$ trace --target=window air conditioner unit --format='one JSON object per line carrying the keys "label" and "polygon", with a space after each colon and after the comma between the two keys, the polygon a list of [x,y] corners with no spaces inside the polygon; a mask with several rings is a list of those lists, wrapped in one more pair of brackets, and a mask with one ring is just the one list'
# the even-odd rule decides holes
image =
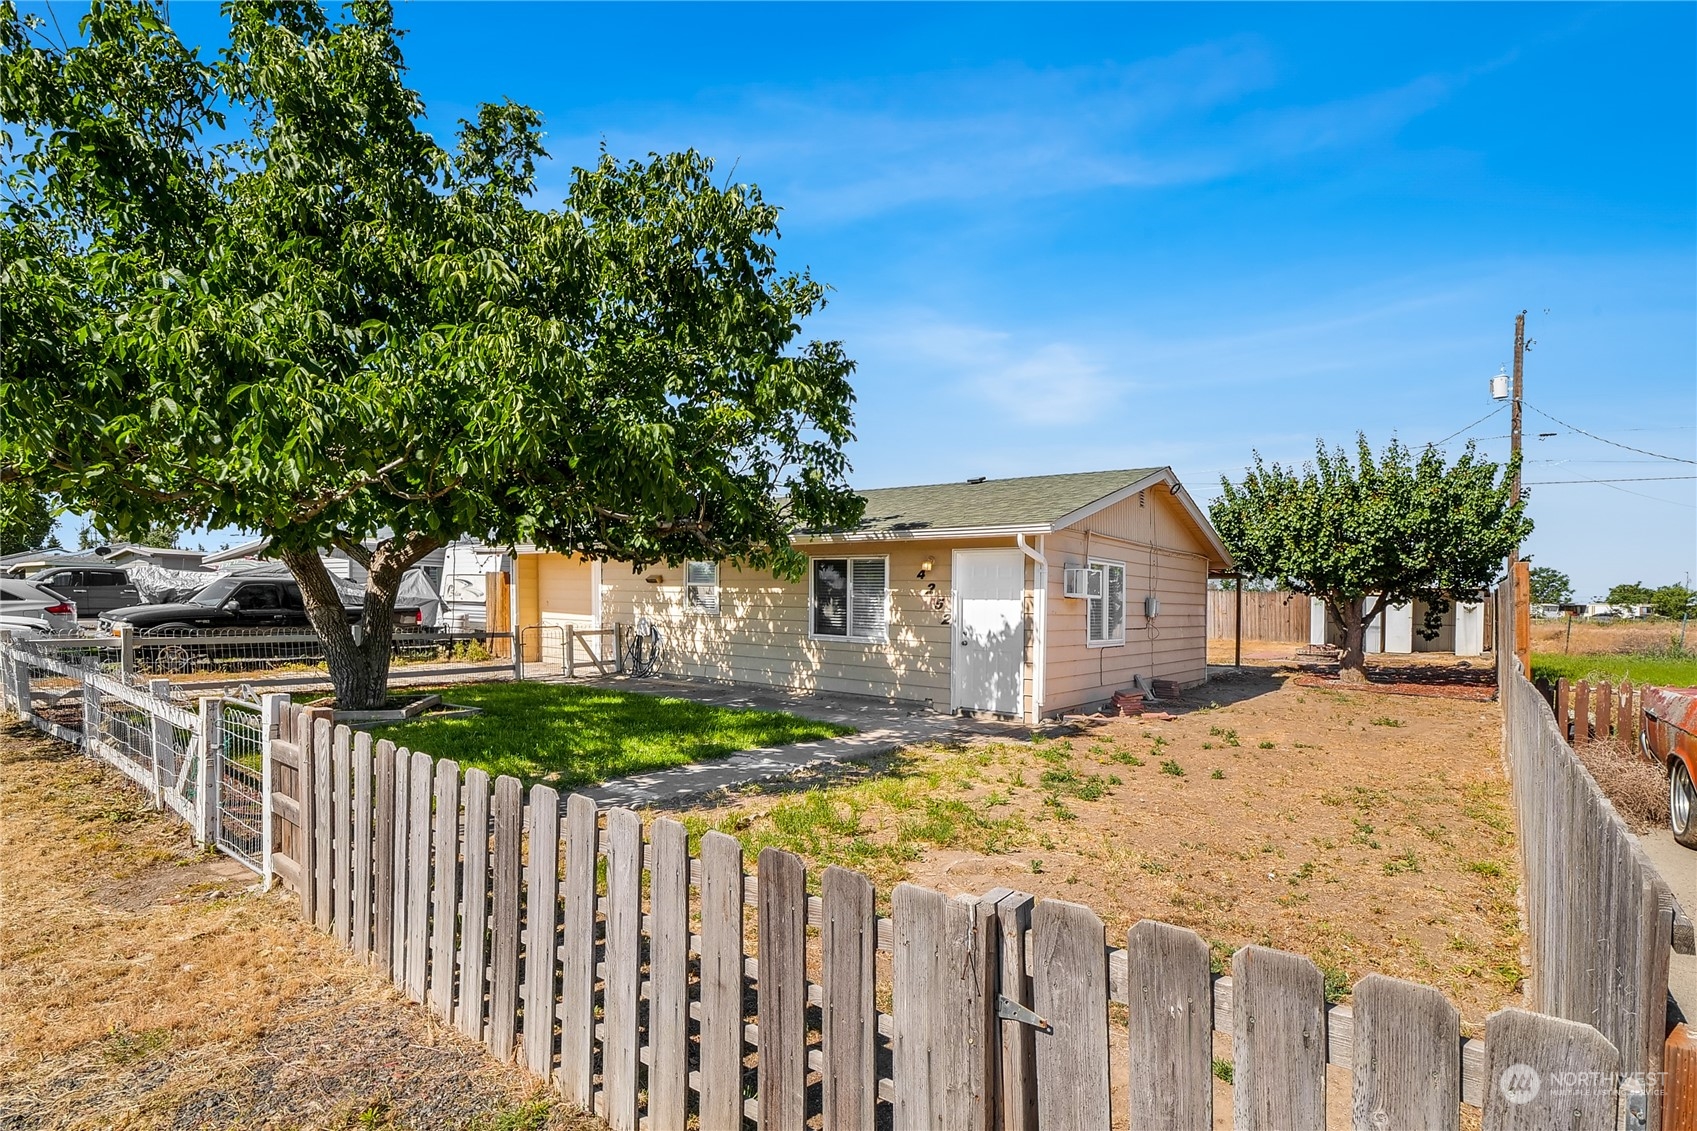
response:
{"label": "window air conditioner unit", "polygon": [[1063,572],[1063,595],[1068,598],[1077,598],[1082,599],[1103,597],[1105,589],[1105,578],[1102,570],[1079,567],[1066,567]]}

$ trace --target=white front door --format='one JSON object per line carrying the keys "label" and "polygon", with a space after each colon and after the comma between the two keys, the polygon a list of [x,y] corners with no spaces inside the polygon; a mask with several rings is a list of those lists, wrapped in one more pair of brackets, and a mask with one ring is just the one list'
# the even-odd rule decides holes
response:
{"label": "white front door", "polygon": [[954,628],[953,661],[953,707],[957,710],[985,711],[1014,716],[1022,715],[1023,663],[1025,645],[1024,604],[1024,555],[1018,550],[956,551],[953,555]]}

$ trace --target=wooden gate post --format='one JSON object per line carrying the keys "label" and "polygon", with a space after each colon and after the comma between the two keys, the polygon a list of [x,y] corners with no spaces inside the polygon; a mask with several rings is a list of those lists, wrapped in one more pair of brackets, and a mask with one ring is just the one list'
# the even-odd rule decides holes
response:
{"label": "wooden gate post", "polygon": [[[274,881],[274,855],[275,841],[274,818],[274,782],[273,743],[282,737],[284,712],[291,706],[291,696],[286,693],[269,693],[261,695],[262,747],[261,786],[262,802],[262,882],[264,891],[270,891]],[[168,697],[169,681],[150,681],[150,685],[161,682],[165,683]],[[162,720],[155,718],[156,733]]]}

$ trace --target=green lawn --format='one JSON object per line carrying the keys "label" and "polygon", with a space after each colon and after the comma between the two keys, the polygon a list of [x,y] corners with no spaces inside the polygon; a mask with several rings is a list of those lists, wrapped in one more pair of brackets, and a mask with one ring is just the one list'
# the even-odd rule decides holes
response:
{"label": "green lawn", "polygon": [[581,686],[522,682],[473,684],[434,689],[448,702],[482,708],[482,715],[468,718],[412,722],[378,728],[372,733],[401,745],[501,775],[568,788],[718,757],[749,748],[788,744],[854,733],[851,728],[777,712],[729,709],[677,698]]}
{"label": "green lawn", "polygon": [[1571,680],[1608,677],[1612,682],[1629,677],[1634,683],[1664,686],[1697,686],[1697,655],[1672,653],[1630,654],[1593,653],[1572,654],[1533,652],[1532,657],[1533,676],[1554,679],[1565,677]]}

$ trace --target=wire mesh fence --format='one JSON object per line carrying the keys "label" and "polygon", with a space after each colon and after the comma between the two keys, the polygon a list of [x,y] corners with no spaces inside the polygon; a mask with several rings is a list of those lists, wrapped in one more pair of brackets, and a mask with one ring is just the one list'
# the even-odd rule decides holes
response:
{"label": "wire mesh fence", "polygon": [[263,755],[265,724],[259,705],[228,697],[221,699],[212,754],[214,762],[214,833],[218,846],[256,870],[263,869],[264,843],[264,766]]}

